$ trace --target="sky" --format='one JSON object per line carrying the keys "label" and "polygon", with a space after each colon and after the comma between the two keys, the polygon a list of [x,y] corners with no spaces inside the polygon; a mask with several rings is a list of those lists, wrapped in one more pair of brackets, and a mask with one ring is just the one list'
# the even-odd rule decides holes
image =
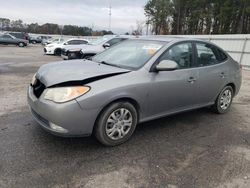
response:
{"label": "sky", "polygon": [[120,33],[130,32],[134,28],[136,28],[136,21],[145,21],[144,11],[143,8],[147,1],[148,0],[1,0],[0,13],[0,17],[4,18],[8,18],[12,20],[20,19],[27,23],[37,23],[41,24],[48,23],[55,23],[61,25],[65,25],[69,24],[83,26],[93,27],[94,30],[104,29],[108,30],[109,26],[109,5],[110,3],[112,8],[111,25],[111,29],[113,32]]}

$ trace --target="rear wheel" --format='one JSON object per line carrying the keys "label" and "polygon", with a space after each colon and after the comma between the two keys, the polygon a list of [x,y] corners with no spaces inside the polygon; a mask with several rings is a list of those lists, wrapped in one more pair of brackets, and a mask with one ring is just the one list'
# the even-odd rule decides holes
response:
{"label": "rear wheel", "polygon": [[231,86],[227,86],[223,88],[223,89],[217,98],[214,105],[213,104],[213,109],[216,113],[221,114],[223,114],[229,111],[230,107],[232,103],[233,97],[233,90]]}
{"label": "rear wheel", "polygon": [[132,135],[136,127],[138,119],[137,112],[135,108],[131,103],[127,102],[118,102],[112,104],[105,109],[100,115],[97,121],[95,129],[95,135],[98,141],[107,146],[113,146],[121,144],[127,141]]}

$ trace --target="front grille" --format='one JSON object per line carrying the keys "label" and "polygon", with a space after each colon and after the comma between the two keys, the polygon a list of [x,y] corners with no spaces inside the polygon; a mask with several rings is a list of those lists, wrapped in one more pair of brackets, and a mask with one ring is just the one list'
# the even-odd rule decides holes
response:
{"label": "front grille", "polygon": [[33,86],[32,84],[34,95],[38,98],[39,98],[45,89],[46,88],[44,84],[38,79],[37,79],[35,84]]}
{"label": "front grille", "polygon": [[45,54],[47,51],[47,49],[45,47],[44,50]]}
{"label": "front grille", "polygon": [[33,115],[37,120],[41,122],[45,125],[49,127],[49,121],[44,118],[37,113],[31,108],[31,111]]}

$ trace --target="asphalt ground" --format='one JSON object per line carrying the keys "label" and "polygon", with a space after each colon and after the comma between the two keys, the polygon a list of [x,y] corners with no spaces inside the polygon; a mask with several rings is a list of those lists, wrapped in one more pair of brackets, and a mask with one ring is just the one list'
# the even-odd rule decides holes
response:
{"label": "asphalt ground", "polygon": [[27,87],[33,75],[41,65],[54,61],[60,61],[61,57],[48,56],[43,54],[43,48],[39,45],[31,45],[26,48],[22,48],[11,46],[0,46],[0,187],[34,188],[45,187],[59,188],[74,187],[105,187],[110,188],[125,187],[166,187],[170,188],[217,187],[221,188],[250,187],[250,71],[243,70],[243,84],[239,94],[234,100],[232,107],[229,113],[222,115],[215,114],[206,108],[188,112],[152,121],[138,125],[133,137],[126,143],[117,147],[105,147],[101,145],[92,137],[84,138],[62,138],[51,135],[40,128],[32,118],[27,105],[26,96]]}

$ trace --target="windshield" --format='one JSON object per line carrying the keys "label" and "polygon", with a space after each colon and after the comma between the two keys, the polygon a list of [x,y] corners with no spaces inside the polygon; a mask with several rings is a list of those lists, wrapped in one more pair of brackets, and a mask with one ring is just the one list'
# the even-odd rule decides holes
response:
{"label": "windshield", "polygon": [[128,40],[117,45],[97,55],[92,58],[92,61],[103,63],[119,67],[135,70],[141,67],[165,44],[164,42],[156,41],[152,41],[132,40]]}

